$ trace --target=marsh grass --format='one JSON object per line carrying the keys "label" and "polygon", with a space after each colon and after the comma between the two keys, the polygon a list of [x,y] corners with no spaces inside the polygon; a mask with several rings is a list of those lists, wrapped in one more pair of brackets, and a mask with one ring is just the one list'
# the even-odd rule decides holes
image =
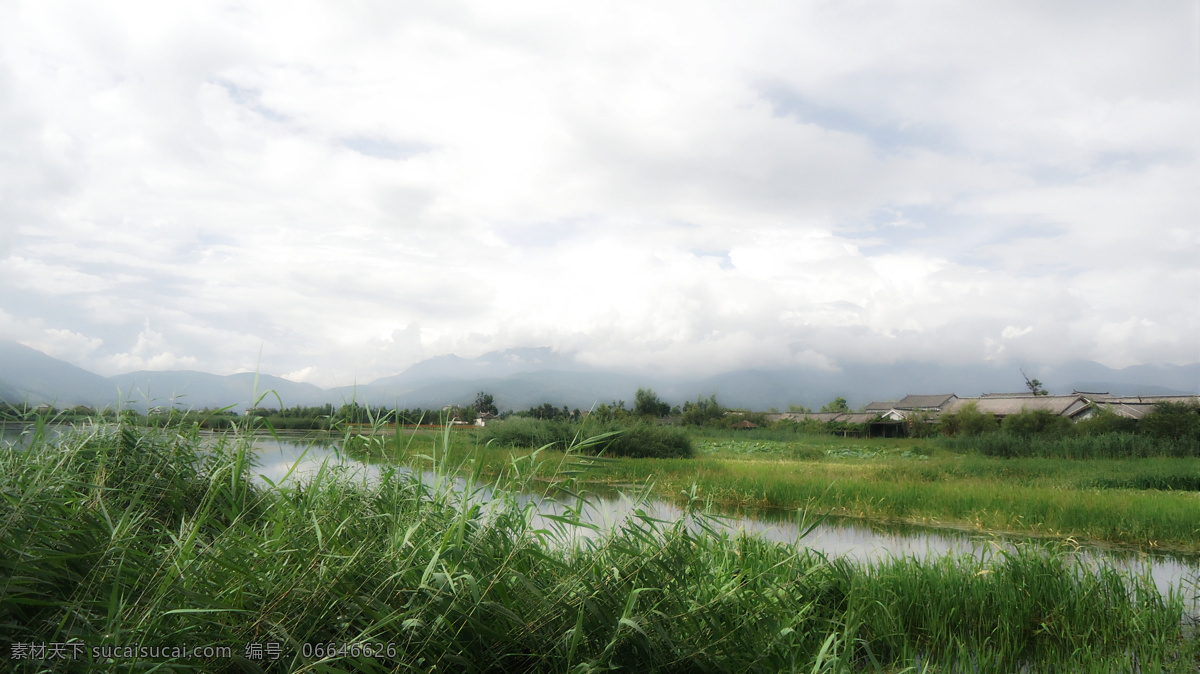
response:
{"label": "marsh grass", "polygon": [[1127,432],[1112,432],[1093,435],[1035,436],[1030,437],[1006,432],[993,432],[973,435],[938,438],[939,444],[956,451],[973,451],[990,457],[1019,458],[1104,459],[1161,457],[1200,458],[1200,438],[1191,436],[1174,438]]}
{"label": "marsh grass", "polygon": [[[632,485],[653,483],[657,497],[678,501],[681,491],[695,485],[705,497],[724,508],[775,509],[818,508],[846,516],[1104,542],[1145,549],[1165,549],[1193,553],[1200,552],[1200,492],[1193,490],[1200,477],[1200,458],[1093,459],[1085,461],[1049,458],[1006,459],[951,452],[929,442],[800,437],[782,443],[763,439],[727,439],[707,433],[697,438],[698,458],[618,460],[592,469],[581,467],[578,476],[594,484]],[[504,462],[500,461],[484,469],[491,474]]]}
{"label": "marsh grass", "polygon": [[[43,436],[0,457],[0,636],[11,643],[154,646],[178,644],[231,646],[231,658],[11,662],[15,669],[92,671],[594,671],[621,668],[637,671],[1014,671],[1026,665],[1036,671],[1194,671],[1199,660],[1196,636],[1184,632],[1185,611],[1179,596],[1160,596],[1149,579],[1074,564],[1069,551],[1028,547],[982,559],[902,560],[867,566],[828,560],[808,550],[720,532],[702,513],[694,489],[688,520],[660,522],[639,511],[614,531],[586,539],[570,535],[585,523],[578,510],[539,520],[513,498],[483,502],[484,456],[448,430],[439,435],[365,436],[357,452],[409,455],[431,473],[383,467],[379,481],[364,485],[331,465],[300,481],[263,482],[253,478],[252,436],[233,433],[203,447],[194,426],[148,431],[115,424],[48,440]],[[574,452],[512,454],[506,474],[510,484],[581,461]],[[315,650],[311,644],[384,644],[381,656]],[[246,660],[244,643],[281,643],[280,660]],[[580,490],[569,478],[557,488]]]}

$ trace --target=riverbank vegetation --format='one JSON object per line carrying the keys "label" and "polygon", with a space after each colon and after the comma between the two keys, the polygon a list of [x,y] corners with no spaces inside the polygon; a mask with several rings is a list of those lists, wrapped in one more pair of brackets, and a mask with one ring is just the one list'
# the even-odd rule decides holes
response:
{"label": "riverbank vegetation", "polygon": [[[699,439],[696,459],[653,459],[574,462],[578,477],[592,484],[623,488],[650,483],[658,497],[679,501],[683,492],[693,487],[720,508],[737,511],[817,509],[841,516],[966,529],[986,533],[1008,533],[1106,543],[1133,548],[1200,552],[1200,460],[1167,458],[1078,461],[1054,459],[999,459],[972,454],[959,455],[903,441],[853,441],[821,437],[812,442],[730,441],[715,439]],[[507,454],[486,465],[497,470],[511,457]]]}
{"label": "riverbank vegetation", "polygon": [[616,457],[643,458],[689,458],[694,452],[692,437],[680,428],[643,423],[623,424],[613,421],[584,423],[570,423],[564,420],[541,420],[517,417],[481,429],[478,439],[480,443],[502,447],[528,447],[564,450],[578,444],[585,438],[598,438],[586,448],[587,453]]}
{"label": "riverbank vegetation", "polygon": [[[478,429],[456,425],[449,449],[459,458],[471,457],[486,475],[500,478],[512,460],[540,449],[546,458],[586,437],[600,438],[585,451],[599,457],[573,466],[574,476],[600,488],[651,485],[658,497],[678,501],[685,490],[695,487],[718,507],[737,510],[819,508],[837,515],[976,530],[1104,542],[1135,548],[1200,552],[1200,418],[1191,405],[1162,405],[1138,424],[1103,413],[1075,425],[1036,412],[1011,415],[1001,424],[967,409],[950,422],[954,434],[920,438],[860,438],[807,431],[785,424],[743,430],[709,424],[701,418],[723,408],[711,397],[687,405],[695,423],[683,425],[655,415],[670,412],[652,391],[640,390],[632,409],[619,401],[585,416],[547,404]],[[371,409],[352,405],[343,410],[318,408],[348,451],[375,461],[407,463],[432,451],[442,431],[397,430],[395,419],[424,421],[428,411]],[[290,428],[259,409],[247,417],[219,411],[232,427]],[[160,423],[206,428],[198,412],[169,416]],[[126,412],[127,422],[145,424],[146,418]],[[542,473],[538,479],[563,479]],[[492,402],[481,392],[476,401]]]}
{"label": "riverbank vegetation", "polygon": [[[332,469],[276,485],[251,478],[251,437],[231,434],[203,439],[195,425],[148,430],[128,424],[98,424],[51,440],[35,432],[21,449],[0,451],[0,637],[16,643],[155,646],[169,644],[232,646],[230,656],[211,659],[94,660],[89,648],[76,663],[12,660],[15,669],[226,671],[594,671],[615,668],[643,671],[1021,671],[1194,671],[1200,661],[1198,634],[1179,595],[1161,596],[1149,578],[1076,563],[1069,550],[1027,546],[985,558],[899,559],[872,565],[832,561],[800,548],[724,533],[708,523],[692,490],[692,522],[666,523],[637,514],[611,532],[600,532],[573,511],[536,521],[515,498],[483,503],[483,456],[496,463],[510,485],[537,490],[539,474],[578,491],[561,469],[595,459],[549,450],[523,453],[484,447],[462,434],[421,432],[362,438],[359,451],[410,452],[434,477],[385,467],[377,484],[348,480]],[[724,450],[698,443],[699,458],[622,460],[610,465],[707,464]],[[807,468],[849,464],[828,458]]]}
{"label": "riverbank vegetation", "polygon": [[[627,415],[623,420],[600,422],[592,415],[574,423],[567,420],[510,419],[475,432],[455,433],[449,447],[460,461],[473,461],[485,475],[503,479],[511,460],[540,451],[546,468],[564,461],[563,448],[583,437],[603,436],[586,451],[600,458],[571,461],[571,475],[597,488],[634,488],[649,484],[657,497],[677,502],[693,487],[718,508],[735,511],[818,509],[840,516],[972,530],[984,533],[1012,533],[1062,540],[1102,542],[1137,549],[1200,553],[1200,458],[1171,450],[1172,440],[1141,434],[1102,433],[1095,435],[1026,438],[1039,453],[981,452],[979,442],[1010,442],[1007,434],[922,438],[858,438],[796,432],[786,428],[735,429],[706,427],[651,426],[651,421]],[[355,444],[355,456],[376,461],[410,464],[415,456],[429,455],[438,434],[422,432],[391,435],[381,426],[376,441]],[[695,451],[689,455],[653,451],[654,443],[638,436],[638,427],[662,433],[686,432]],[[1126,448],[1166,447],[1167,451],[1106,451],[1106,443],[1125,443]],[[626,454],[611,449],[621,437],[641,448]],[[548,481],[563,478],[547,468],[535,477]]]}

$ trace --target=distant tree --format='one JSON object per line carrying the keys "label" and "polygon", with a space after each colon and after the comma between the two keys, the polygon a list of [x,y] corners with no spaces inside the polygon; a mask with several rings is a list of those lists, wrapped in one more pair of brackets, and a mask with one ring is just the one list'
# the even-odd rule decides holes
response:
{"label": "distant tree", "polygon": [[498,409],[494,403],[494,399],[492,395],[481,391],[476,396],[473,406],[479,414],[488,413],[495,415],[498,414]]}
{"label": "distant tree", "polygon": [[659,418],[669,416],[672,408],[668,403],[661,401],[652,389],[646,388],[638,388],[635,394],[634,413],[639,416],[646,416]]}
{"label": "distant tree", "polygon": [[523,412],[517,412],[514,416],[529,417],[542,420],[547,420],[572,419],[572,414],[566,405],[559,408],[550,403],[544,403],[539,406],[534,406]]}
{"label": "distant tree", "polygon": [[681,412],[681,423],[691,425],[702,426],[706,425],[710,426],[715,425],[724,416],[726,409],[718,403],[714,393],[708,400],[698,396],[696,402],[684,402]]}
{"label": "distant tree", "polygon": [[836,397],[834,400],[821,408],[821,412],[849,412],[850,410],[846,399],[842,397]]}
{"label": "distant tree", "polygon": [[1030,379],[1021,369],[1021,374],[1025,380],[1027,388],[1036,396],[1048,396],[1049,392],[1044,389],[1044,385],[1037,379]]}
{"label": "distant tree", "polygon": [[799,414],[804,414],[811,413],[811,409],[805,406],[796,404],[789,404],[788,409],[788,413]]}

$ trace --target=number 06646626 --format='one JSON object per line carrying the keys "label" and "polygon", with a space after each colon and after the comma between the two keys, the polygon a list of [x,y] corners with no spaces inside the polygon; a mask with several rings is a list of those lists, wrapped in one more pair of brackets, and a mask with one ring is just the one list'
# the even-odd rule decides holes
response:
{"label": "number 06646626", "polygon": [[323,642],[316,643],[304,643],[301,650],[303,657],[310,658],[369,657],[376,658],[393,658],[397,656],[398,650],[395,643],[368,642],[345,644],[347,643]]}

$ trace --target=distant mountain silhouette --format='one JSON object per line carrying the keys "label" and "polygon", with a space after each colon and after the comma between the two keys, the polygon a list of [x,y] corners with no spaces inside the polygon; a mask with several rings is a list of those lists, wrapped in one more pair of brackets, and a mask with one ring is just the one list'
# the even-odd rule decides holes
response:
{"label": "distant mountain silhouette", "polygon": [[149,407],[180,407],[186,409],[221,408],[232,405],[242,410],[257,402],[264,407],[280,408],[280,399],[285,407],[301,405],[322,405],[329,401],[329,392],[313,385],[295,382],[275,376],[258,374],[257,393],[259,400],[255,399],[255,373],[239,373],[223,376],[194,371],[138,371],[108,378],[119,387],[124,401],[138,409]]}
{"label": "distant mountain silhouette", "polygon": [[[910,393],[955,393],[964,396],[1024,390],[1024,379],[1017,365],[986,363],[963,366],[911,361],[886,364],[849,363],[836,370],[793,368],[740,370],[703,378],[603,371],[576,362],[569,354],[556,353],[547,348],[523,348],[489,353],[469,360],[448,354],[418,363],[403,372],[362,385],[326,389],[265,374],[258,376],[258,394],[264,407],[340,404],[352,400],[373,406],[437,408],[450,404],[468,405],[481,390],[493,395],[500,409],[524,409],[545,403],[586,410],[599,403],[623,400],[631,406],[637,387],[650,387],[672,405],[714,394],[725,405],[761,410],[797,404],[817,408],[840,395],[855,408],[872,401],[896,400]],[[232,407],[241,410],[254,403],[254,372],[222,376],[192,371],[141,371],[104,378],[20,344],[0,341],[0,399],[12,402],[51,403],[61,407],[78,404],[97,406],[116,405],[119,399],[137,409],[156,406],[190,409]],[[1200,393],[1200,365],[1141,365],[1117,370],[1089,361],[1072,361],[1049,366],[1027,366],[1025,372],[1043,381],[1051,393],[1070,393],[1072,389],[1131,395]]]}
{"label": "distant mountain silhouette", "polygon": [[572,357],[553,352],[549,347],[519,348],[487,353],[474,359],[465,359],[453,354],[435,357],[416,364],[397,375],[381,378],[371,382],[371,386],[395,388],[414,385],[418,383],[442,380],[472,380],[501,378],[520,373],[549,370],[579,372],[591,370],[587,366],[577,363]]}
{"label": "distant mountain silhouette", "polygon": [[117,388],[112,382],[103,377],[13,341],[0,340],[0,398],[6,402],[39,404],[50,403],[60,407],[79,405],[102,407],[115,404],[117,400]]}

